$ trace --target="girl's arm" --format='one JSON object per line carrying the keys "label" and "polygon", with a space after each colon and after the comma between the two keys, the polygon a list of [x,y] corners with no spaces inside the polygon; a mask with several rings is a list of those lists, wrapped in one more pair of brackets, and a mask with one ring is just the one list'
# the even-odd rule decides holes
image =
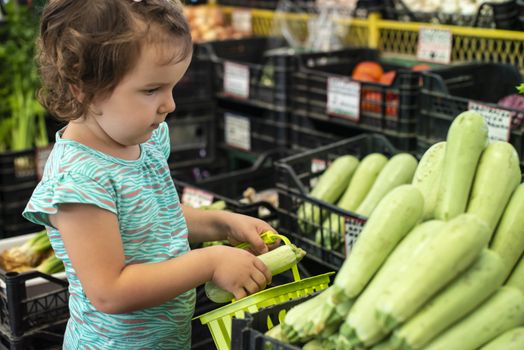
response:
{"label": "girl's arm", "polygon": [[183,205],[182,206],[183,211],[189,231],[189,241],[192,243],[221,240],[227,240],[234,245],[244,242],[248,242],[252,245],[254,253],[259,254],[267,252],[268,248],[259,236],[264,232],[269,231],[277,232],[270,225],[263,221],[252,217],[221,210],[202,210]]}
{"label": "girl's arm", "polygon": [[98,310],[108,313],[124,313],[159,305],[207,281],[212,280],[221,287],[233,293],[237,299],[262,289],[271,280],[271,276],[265,265],[253,255],[246,251],[230,247],[218,246],[194,250],[176,258],[158,263],[142,263],[126,265],[117,216],[112,213],[92,205],[80,204],[62,204],[57,214],[50,216],[51,223],[59,230],[72,264],[90,301]]}

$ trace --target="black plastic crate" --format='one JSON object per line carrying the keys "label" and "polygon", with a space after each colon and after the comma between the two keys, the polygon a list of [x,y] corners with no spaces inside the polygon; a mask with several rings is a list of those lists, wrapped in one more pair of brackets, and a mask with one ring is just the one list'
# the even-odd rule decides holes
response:
{"label": "black plastic crate", "polygon": [[300,151],[304,151],[313,149],[334,143],[334,142],[361,134],[362,132],[353,128],[344,127],[343,125],[337,125],[328,121],[324,121],[306,117],[296,114],[292,114],[289,129],[289,138],[290,142],[289,147],[294,150]]}
{"label": "black plastic crate", "polygon": [[382,17],[386,17],[386,10],[385,1],[381,0],[358,0],[354,11],[355,17],[360,18],[367,18],[369,14],[374,13],[380,13]]}
{"label": "black plastic crate", "polygon": [[[65,323],[69,317],[68,300],[68,282],[36,271],[23,273],[7,272],[0,270],[0,279],[5,283],[5,289],[0,289],[0,329],[1,343],[9,349],[28,349],[31,341],[36,337],[50,337],[49,329],[59,327]],[[26,285],[26,282],[41,277],[50,283],[47,291],[43,291],[33,294]],[[57,334],[55,339],[60,339],[60,334]]]}
{"label": "black plastic crate", "polygon": [[208,102],[204,104],[200,103],[193,103],[177,110],[168,116],[166,120],[169,126],[171,146],[171,153],[168,161],[171,171],[184,168],[192,167],[207,163],[211,160],[215,158],[217,145],[216,136],[216,117],[214,105]]}
{"label": "black plastic crate", "polygon": [[285,111],[280,111],[268,109],[264,109],[236,106],[233,108],[230,106],[225,106],[218,109],[218,132],[219,144],[224,147],[243,151],[251,153],[255,155],[259,155],[272,148],[287,147],[288,143],[288,123],[289,113]]}
{"label": "black plastic crate", "polygon": [[270,150],[258,157],[255,163],[252,167],[247,168],[216,175],[203,180],[197,183],[198,187],[210,192],[229,199],[239,206],[244,205],[241,201],[247,188],[252,188],[257,192],[262,192],[276,188],[276,172],[274,166],[275,162],[292,154],[292,152],[283,148]]}
{"label": "black plastic crate", "polygon": [[315,294],[295,299],[269,307],[264,308],[253,314],[247,312],[242,319],[233,317],[232,323],[231,350],[299,350],[301,347],[285,343],[265,335],[269,328],[268,323],[273,327],[280,324],[285,316],[285,313],[295,306],[319,294]]}
{"label": "black plastic crate", "polygon": [[0,206],[0,234],[3,238],[41,230],[41,226],[36,225],[24,219],[21,214],[25,206],[38,182],[38,167],[44,164],[45,160],[39,161],[38,152],[34,149],[15,152],[6,152],[0,153],[0,201],[2,204]]}
{"label": "black plastic crate", "polygon": [[194,44],[193,49],[193,54],[191,62],[186,73],[173,89],[173,97],[177,105],[177,111],[185,110],[186,105],[192,105],[196,103],[201,103],[208,104],[214,96],[213,83],[211,79],[213,72],[213,65],[208,54],[207,48],[203,46],[205,44]]}
{"label": "black plastic crate", "polygon": [[241,7],[249,8],[272,9],[272,10],[276,9],[279,1],[277,0],[271,0],[267,1],[259,0],[217,0],[217,4],[224,6]]}
{"label": "black plastic crate", "polygon": [[[416,146],[416,127],[418,108],[419,82],[420,74],[409,70],[401,66],[381,61],[377,51],[366,49],[348,49],[324,53],[324,59],[329,60],[330,64],[318,65],[311,65],[308,55],[299,56],[299,67],[298,72],[294,74],[293,95],[293,111],[295,115],[324,121],[343,127],[351,127],[367,132],[377,132],[387,135],[398,148],[408,151],[413,150]],[[360,82],[360,98],[359,115],[352,118],[328,113],[328,86],[330,79],[339,78],[352,82],[351,76],[354,66],[363,61],[374,61],[380,63],[385,72],[396,69],[396,75],[391,85],[386,85],[370,82]]]}
{"label": "black plastic crate", "polygon": [[206,197],[214,201],[219,200],[225,201],[228,209],[245,214],[271,220],[275,219],[275,210],[273,207],[279,204],[270,199],[261,201],[256,199],[254,203],[244,200],[243,201],[244,193],[248,188],[254,189],[257,193],[262,192],[266,192],[267,197],[276,199],[276,172],[273,164],[280,159],[291,154],[287,149],[275,149],[265,153],[259,157],[252,167],[221,173],[196,182],[191,183],[182,181],[175,178],[174,181],[182,201],[185,189],[189,187],[194,190],[203,191]]}
{"label": "black plastic crate", "polygon": [[10,341],[9,339],[5,338],[0,335],[0,350],[57,350],[62,349],[65,330],[67,324],[67,320],[64,320],[60,323],[52,326],[46,329],[43,329],[35,333],[20,340],[14,341]]}
{"label": "black plastic crate", "polygon": [[37,181],[36,158],[35,149],[28,149],[30,150],[18,151],[9,151],[0,153],[0,189],[4,189],[5,187],[19,184],[23,184],[31,182],[36,185]]}
{"label": "black plastic crate", "polygon": [[[309,258],[330,269],[338,270],[344,261],[346,254],[345,246],[336,239],[340,233],[330,230],[336,224],[331,221],[328,229],[321,227],[325,220],[331,220],[331,214],[335,214],[337,220],[343,220],[346,224],[345,233],[348,240],[347,245],[350,250],[367,219],[367,218],[355,213],[341,209],[333,205],[309,196],[311,188],[311,181],[323,174],[322,166],[318,167],[318,163],[326,165],[340,156],[350,154],[360,159],[368,154],[376,152],[381,153],[389,157],[399,152],[384,136],[375,134],[366,134],[337,142],[333,144],[285,158],[276,163],[277,171],[277,188],[279,192],[279,209],[278,207],[279,232],[289,237],[293,243],[307,251]],[[298,211],[303,210],[306,203],[313,210],[320,211],[320,222],[302,221],[298,219]],[[321,237],[315,236],[320,229]]]}
{"label": "black plastic crate", "polygon": [[25,219],[22,215],[22,213],[30,197],[26,199],[14,202],[4,202],[0,207],[0,238],[6,238],[39,231],[45,228],[44,227],[33,223]]}
{"label": "black plastic crate", "polygon": [[[216,91],[219,95],[242,101],[249,101],[265,108],[280,110],[286,109],[295,57],[294,52],[287,47],[287,43],[282,39],[262,37],[244,39],[219,41],[206,44],[209,55],[214,65],[214,78]],[[232,87],[225,88],[225,85],[233,80],[228,77],[234,78],[241,82],[239,89]],[[249,77],[247,82],[247,73]]]}
{"label": "black plastic crate", "polygon": [[474,103],[507,111],[514,117],[509,142],[514,145],[521,158],[524,154],[524,147],[521,116],[524,112],[495,105],[501,98],[516,93],[516,86],[522,81],[517,69],[513,65],[490,63],[475,63],[441,69],[423,73],[423,86],[420,97],[421,101],[417,137],[418,149],[419,153],[425,151],[425,148],[439,141],[446,139],[448,129],[456,116],[469,109],[469,104]]}
{"label": "black plastic crate", "polygon": [[171,176],[175,179],[190,183],[197,183],[211,177],[237,170],[250,168],[256,161],[257,157],[249,153],[235,150],[218,147],[215,153],[215,157],[206,162],[197,164],[197,162],[191,166],[177,169],[171,171]]}
{"label": "black plastic crate", "polygon": [[473,26],[478,27],[487,27],[506,30],[519,30],[519,22],[518,24],[519,11],[516,0],[510,0],[503,2],[493,2],[487,1],[481,5],[477,13]]}

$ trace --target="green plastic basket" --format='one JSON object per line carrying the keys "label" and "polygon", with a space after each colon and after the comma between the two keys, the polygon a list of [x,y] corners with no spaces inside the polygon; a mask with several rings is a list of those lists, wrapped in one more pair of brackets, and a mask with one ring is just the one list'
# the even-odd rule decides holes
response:
{"label": "green plastic basket", "polygon": [[328,273],[304,279],[264,290],[222,307],[209,312],[198,317],[203,325],[207,324],[216,346],[218,350],[226,350],[230,349],[231,337],[231,330],[232,318],[244,318],[245,312],[254,313],[262,308],[275,305],[320,291],[327,288],[330,281],[330,277],[334,272]]}

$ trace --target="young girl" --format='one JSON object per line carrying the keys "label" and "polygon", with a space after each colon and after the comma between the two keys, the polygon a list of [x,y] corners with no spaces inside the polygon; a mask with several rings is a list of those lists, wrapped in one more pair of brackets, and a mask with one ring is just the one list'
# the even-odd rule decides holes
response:
{"label": "young girl", "polygon": [[272,227],[257,219],[222,211],[202,211],[180,205],[166,160],[171,149],[165,117],[176,109],[171,92],[185,72],[191,59],[192,46],[189,29],[176,0],[51,0],[43,11],[38,58],[43,84],[40,99],[49,111],[68,124],[56,134],[56,143],[46,165],[44,177],[35,190],[24,212],[26,219],[45,225],[57,256],[63,260],[70,287],[70,317],[64,339],[64,349],[190,349],[190,321],[194,310],[195,296],[194,288],[210,280],[240,298],[264,288],[271,278],[266,266],[251,253],[231,247],[217,246],[189,251],[189,242],[227,239],[233,244],[249,242],[257,255],[268,250],[259,235]]}

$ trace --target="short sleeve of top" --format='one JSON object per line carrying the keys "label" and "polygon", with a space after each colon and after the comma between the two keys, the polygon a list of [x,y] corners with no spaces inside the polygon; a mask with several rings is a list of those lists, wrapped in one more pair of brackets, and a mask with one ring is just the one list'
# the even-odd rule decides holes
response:
{"label": "short sleeve of top", "polygon": [[[51,226],[48,216],[56,213],[58,204],[68,204],[77,203],[93,205],[117,214],[116,202],[117,198],[111,179],[105,178],[99,174],[106,164],[112,167],[111,158],[75,142],[61,140],[59,133],[57,135],[57,144],[48,160],[42,181],[38,184],[23,214],[26,219],[35,223],[45,226]],[[164,121],[153,134],[147,145],[158,148],[167,161],[170,154],[170,142],[168,126]],[[93,167],[93,163],[99,163],[99,166]],[[141,153],[145,152],[142,146]]]}
{"label": "short sleeve of top", "polygon": [[74,203],[91,204],[116,214],[115,195],[110,188],[105,188],[95,180],[83,174],[75,173],[65,173],[38,184],[24,212],[24,217],[29,220],[45,226],[52,226],[47,215],[56,214],[59,204],[70,204]]}

